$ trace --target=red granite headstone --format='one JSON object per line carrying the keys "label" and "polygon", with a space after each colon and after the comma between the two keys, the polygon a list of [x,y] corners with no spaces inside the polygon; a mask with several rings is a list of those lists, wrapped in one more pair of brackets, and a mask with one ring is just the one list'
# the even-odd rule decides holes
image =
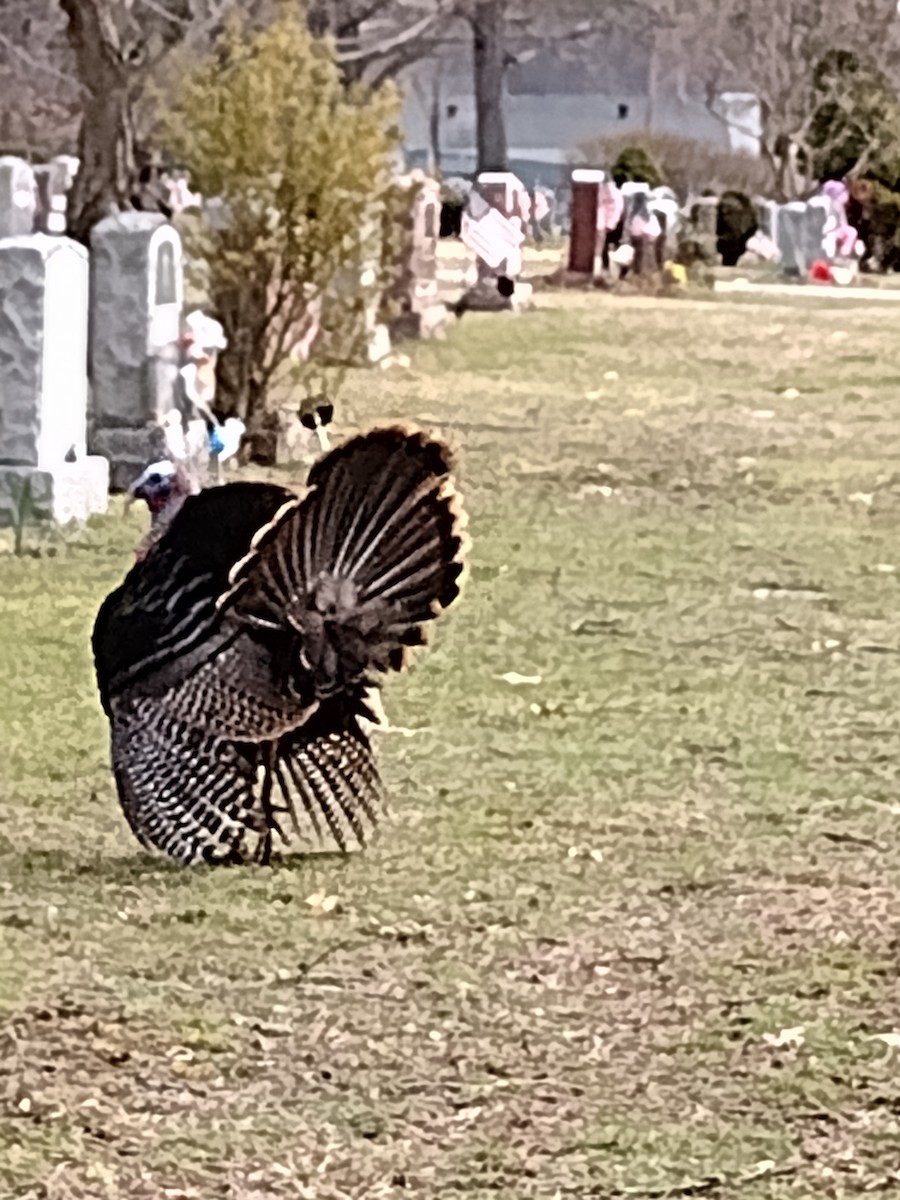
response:
{"label": "red granite headstone", "polygon": [[589,169],[576,169],[571,175],[571,226],[568,268],[570,272],[593,276],[598,240],[598,222],[599,188],[606,178],[604,171]]}

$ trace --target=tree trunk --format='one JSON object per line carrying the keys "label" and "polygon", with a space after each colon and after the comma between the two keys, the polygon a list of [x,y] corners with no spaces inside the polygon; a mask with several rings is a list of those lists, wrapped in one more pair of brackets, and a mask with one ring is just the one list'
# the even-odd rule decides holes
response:
{"label": "tree trunk", "polygon": [[[258,420],[266,404],[266,358],[269,341],[273,334],[272,322],[271,268],[263,255],[252,269],[245,270],[237,280],[231,270],[223,280],[213,268],[209,289],[211,306],[222,324],[229,348],[217,360],[216,408],[224,417],[237,416],[248,425]],[[238,254],[248,261],[248,247],[239,237],[229,244],[220,244],[221,250]]]}
{"label": "tree trunk", "polygon": [[68,202],[68,229],[70,236],[87,244],[92,226],[110,213],[129,207],[129,196],[135,173],[133,126],[131,106],[129,67],[123,57],[119,38],[108,0],[59,0],[68,20],[68,36],[75,56],[78,77],[83,93],[82,114],[78,145],[80,164]]}
{"label": "tree trunk", "polygon": [[[344,84],[351,85],[362,81],[366,66],[366,59],[347,58],[339,62]],[[361,23],[357,20],[348,19],[339,23],[335,31],[335,36],[339,41],[348,42],[352,45],[357,44],[360,34]]]}
{"label": "tree trunk", "polygon": [[508,154],[504,105],[505,91],[505,75],[507,63],[505,41],[505,16],[506,0],[477,0],[469,19],[473,30],[474,88],[475,94],[477,141],[477,172],[508,171]]}
{"label": "tree trunk", "polygon": [[762,137],[760,141],[760,157],[769,170],[770,184],[774,199],[779,203],[784,203],[785,199],[780,172],[779,158],[766,138]]}
{"label": "tree trunk", "polygon": [[431,90],[429,117],[429,153],[430,157],[429,170],[434,174],[440,173],[441,167],[441,132],[442,84],[440,66],[435,62]]}
{"label": "tree trunk", "polygon": [[645,112],[644,128],[648,133],[652,132],[657,114],[657,105],[659,86],[659,54],[655,32],[651,36],[648,60],[647,98],[647,106]]}
{"label": "tree trunk", "polygon": [[762,156],[772,167],[774,182],[774,198],[780,203],[787,203],[801,198],[806,189],[804,180],[800,177],[797,160],[797,149],[788,134],[779,134],[772,143],[764,133],[761,145]]}
{"label": "tree trunk", "polygon": [[[356,43],[360,35],[361,21],[352,14],[342,17],[335,11],[335,7],[326,0],[312,0],[307,9],[307,26],[314,37],[320,39],[331,37],[338,43],[345,42]],[[343,60],[339,59],[339,64],[343,80],[348,85],[362,81],[366,65],[365,59],[348,58]]]}
{"label": "tree trunk", "polygon": [[307,6],[307,24],[311,34],[317,38],[323,38],[332,32],[332,17],[331,8],[326,0],[312,0]]}

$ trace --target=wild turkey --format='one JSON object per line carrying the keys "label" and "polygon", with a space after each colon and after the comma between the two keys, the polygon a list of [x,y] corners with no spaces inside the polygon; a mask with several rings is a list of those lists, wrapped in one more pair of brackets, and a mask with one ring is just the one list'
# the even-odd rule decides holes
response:
{"label": "wild turkey", "polygon": [[425,642],[425,626],[458,596],[464,553],[464,515],[452,482],[450,454],[444,445],[421,434],[390,427],[354,437],[313,466],[302,498],[270,483],[235,482],[191,494],[180,471],[163,462],[147,469],[135,489],[155,514],[150,544],[120,586],[100,607],[92,637],[100,700],[111,723],[111,762],[123,811],[138,840],[185,863],[269,859],[273,831],[287,841],[279,816],[290,817],[298,834],[303,813],[315,835],[329,835],[340,848],[363,843],[383,804],[382,788],[365,728],[375,718],[369,694],[386,671],[403,669],[410,648]]}

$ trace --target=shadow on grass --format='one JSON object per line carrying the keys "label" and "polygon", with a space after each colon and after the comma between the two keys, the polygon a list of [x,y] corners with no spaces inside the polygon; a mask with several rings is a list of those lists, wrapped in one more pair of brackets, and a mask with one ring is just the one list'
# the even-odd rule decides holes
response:
{"label": "shadow on grass", "polygon": [[145,852],[113,857],[107,857],[62,849],[44,850],[30,850],[18,856],[12,848],[0,854],[0,874],[7,879],[22,874],[33,880],[42,876],[56,883],[89,878],[102,882],[126,885],[142,882],[165,881],[167,886],[180,883],[188,886],[193,878],[223,872],[272,876],[277,874],[302,872],[312,866],[326,863],[331,867],[348,862],[352,856],[338,851],[299,851],[282,854],[274,853],[268,866],[251,861],[242,864],[198,865],[188,866]]}
{"label": "shadow on grass", "polygon": [[261,870],[267,870],[274,873],[298,871],[319,863],[326,863],[332,866],[349,864],[354,857],[353,853],[329,850],[325,851],[310,850],[284,853],[273,852],[272,859],[268,867],[260,867]]}

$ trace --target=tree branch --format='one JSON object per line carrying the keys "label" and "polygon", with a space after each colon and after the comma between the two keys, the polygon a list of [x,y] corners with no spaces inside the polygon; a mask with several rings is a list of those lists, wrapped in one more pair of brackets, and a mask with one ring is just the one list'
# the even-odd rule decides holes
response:
{"label": "tree branch", "polygon": [[338,51],[338,60],[341,64],[350,63],[367,63],[390,54],[416,41],[435,24],[439,17],[438,13],[429,14],[399,33],[390,36],[374,44],[352,50]]}
{"label": "tree branch", "polygon": [[[338,42],[342,41],[341,30],[357,28],[369,21],[391,5],[394,0],[371,0],[368,4],[347,14],[337,27],[336,32]],[[347,34],[346,38],[352,38],[354,34]]]}
{"label": "tree branch", "polygon": [[100,0],[59,0],[60,6],[67,17],[69,37],[76,55],[86,40],[94,40],[103,56],[119,65],[123,62],[120,36],[108,6]]}
{"label": "tree branch", "polygon": [[65,74],[49,63],[39,61],[21,46],[14,42],[6,35],[0,32],[0,46],[4,47],[14,56],[30,68],[44,73],[50,76],[68,83],[76,82],[74,76]]}
{"label": "tree branch", "polygon": [[196,17],[184,17],[177,14],[168,9],[158,0],[139,0],[143,6],[162,18],[166,22],[184,29],[190,28],[196,21]]}

